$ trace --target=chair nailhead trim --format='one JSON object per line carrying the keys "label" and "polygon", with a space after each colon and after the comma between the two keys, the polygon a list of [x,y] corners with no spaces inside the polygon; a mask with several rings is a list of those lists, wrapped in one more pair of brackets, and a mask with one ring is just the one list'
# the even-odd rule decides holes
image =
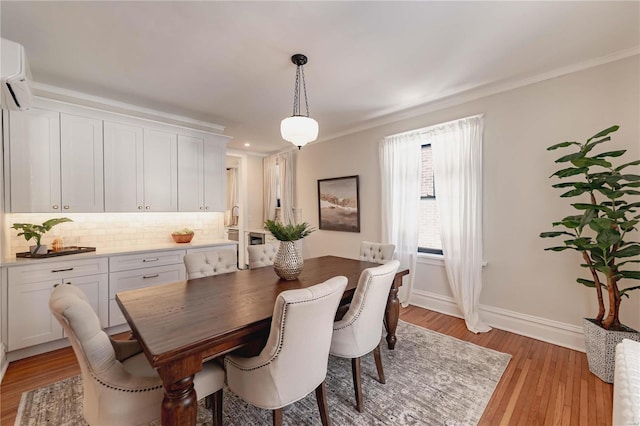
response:
{"label": "chair nailhead trim", "polygon": [[133,393],[137,393],[153,391],[159,389],[163,387],[163,385],[158,385],[158,386],[136,389],[127,389],[114,386],[104,382],[100,379],[91,371],[90,371],[92,378],[101,385],[114,390],[124,392]]}

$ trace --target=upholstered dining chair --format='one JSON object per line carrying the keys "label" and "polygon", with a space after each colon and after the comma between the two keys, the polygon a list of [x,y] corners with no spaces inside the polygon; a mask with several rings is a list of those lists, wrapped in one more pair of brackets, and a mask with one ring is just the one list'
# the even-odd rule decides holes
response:
{"label": "upholstered dining chair", "polygon": [[253,269],[266,266],[273,265],[275,257],[279,248],[279,242],[275,243],[271,243],[256,245],[249,245],[247,248],[248,252],[249,264],[249,268]]}
{"label": "upholstered dining chair", "polygon": [[383,264],[393,259],[394,254],[395,250],[395,245],[391,244],[383,244],[364,241],[361,243],[360,256],[360,260],[377,263]]}
{"label": "upholstered dining chair", "polygon": [[225,249],[216,251],[191,253],[185,255],[183,259],[185,264],[187,275],[187,279],[192,279],[232,272],[237,271],[237,252],[233,249]]}
{"label": "upholstered dining chair", "polygon": [[379,346],[381,339],[384,313],[390,289],[399,266],[399,260],[392,260],[380,266],[366,269],[362,272],[348,311],[341,320],[335,322],[333,326],[333,333],[330,351],[331,355],[352,359],[352,373],[356,398],[356,406],[359,412],[363,412],[364,408],[361,381],[361,357],[373,351],[377,371],[380,383],[385,383],[384,375]]}
{"label": "upholstered dining chair", "polygon": [[[114,341],[101,329],[99,320],[81,289],[68,284],[60,284],[52,292],[49,303],[52,313],[62,326],[72,346],[81,369],[84,394],[83,405],[83,417],[89,425],[110,426],[139,425],[146,424],[160,417],[164,390],[162,381],[156,372],[148,362],[137,340]],[[214,425],[220,425],[222,421],[222,390],[224,383],[224,370],[213,362],[207,362],[195,377],[194,384],[198,398],[207,397],[213,411]]]}
{"label": "upholstered dining chair", "polygon": [[230,390],[249,403],[261,408],[272,410],[273,425],[282,425],[282,408],[303,398],[315,389],[322,424],[326,426],[329,422],[325,383],[333,322],[339,302],[347,284],[347,278],[339,276],[308,288],[282,291],[278,296],[275,303],[269,337],[265,346],[257,356],[247,358],[231,355],[226,355],[225,364],[227,375],[227,383]]}

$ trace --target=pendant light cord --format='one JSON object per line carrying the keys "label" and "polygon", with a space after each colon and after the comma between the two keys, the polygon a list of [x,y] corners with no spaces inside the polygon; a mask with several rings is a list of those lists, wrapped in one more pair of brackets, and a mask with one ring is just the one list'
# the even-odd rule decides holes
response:
{"label": "pendant light cord", "polygon": [[304,74],[304,70],[302,65],[297,65],[295,86],[294,93],[293,116],[301,116],[300,105],[300,77],[302,77],[302,85],[305,103],[306,111],[306,117],[309,117],[309,111],[307,93],[306,88],[306,84]]}

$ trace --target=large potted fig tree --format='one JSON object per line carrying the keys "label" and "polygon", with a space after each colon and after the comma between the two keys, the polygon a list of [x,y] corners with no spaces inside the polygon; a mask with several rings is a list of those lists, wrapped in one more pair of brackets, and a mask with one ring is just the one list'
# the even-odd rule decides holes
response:
{"label": "large potted fig tree", "polygon": [[640,263],[640,245],[636,226],[640,221],[638,211],[640,207],[640,176],[631,172],[635,166],[640,165],[640,160],[614,165],[614,159],[618,159],[625,154],[625,150],[602,151],[601,145],[611,140],[609,134],[618,130],[619,126],[613,126],[594,135],[584,143],[564,142],[551,146],[547,150],[563,149],[570,152],[555,161],[564,166],[550,177],[561,179],[552,187],[563,189],[561,197],[576,200],[570,204],[576,210],[576,214],[568,216],[552,225],[560,230],[540,233],[543,238],[555,237],[564,238],[563,244],[545,249],[552,251],[573,250],[581,255],[581,266],[589,272],[588,278],[578,278],[576,282],[595,289],[598,303],[598,312],[595,318],[584,318],[585,345],[590,371],[608,383],[613,383],[615,345],[624,338],[640,341],[640,333],[620,323],[619,314],[622,299],[629,296],[632,291],[640,288],[633,280],[640,280],[640,272],[635,264]]}

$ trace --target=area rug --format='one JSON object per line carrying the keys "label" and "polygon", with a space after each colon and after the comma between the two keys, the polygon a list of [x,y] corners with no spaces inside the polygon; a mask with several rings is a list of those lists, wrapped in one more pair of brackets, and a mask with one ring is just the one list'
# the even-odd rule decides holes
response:
{"label": "area rug", "polygon": [[[398,343],[395,350],[389,350],[382,344],[382,356],[387,384],[379,384],[372,354],[362,358],[362,378],[365,412],[361,414],[356,411],[350,360],[330,357],[327,380],[328,404],[332,423],[338,425],[472,425],[477,424],[510,359],[510,355],[488,349],[400,321],[397,330]],[[15,425],[85,425],[82,415],[82,377],[77,376],[44,387],[23,393]],[[270,411],[262,410],[247,404],[225,389],[224,398],[224,425],[269,425],[272,421]],[[284,409],[284,423],[292,425],[319,425],[320,420],[314,392]],[[198,425],[211,424],[211,413],[200,400],[198,411]],[[159,420],[152,425],[160,425]]]}

